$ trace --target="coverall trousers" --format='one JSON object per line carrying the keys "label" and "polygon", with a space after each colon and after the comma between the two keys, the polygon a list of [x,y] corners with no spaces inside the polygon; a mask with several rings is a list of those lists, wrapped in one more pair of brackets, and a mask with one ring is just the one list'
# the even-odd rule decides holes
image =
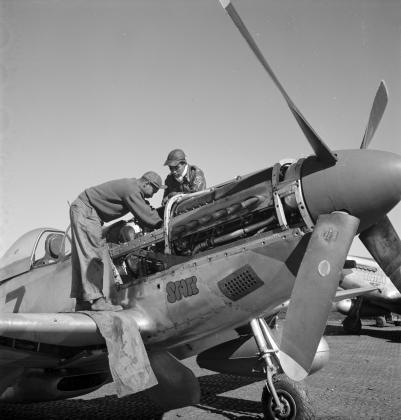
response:
{"label": "coverall trousers", "polygon": [[111,284],[112,276],[111,260],[109,255],[105,238],[102,237],[102,223],[96,211],[90,206],[78,198],[71,204],[70,211],[70,215],[72,239],[72,284],[71,297],[78,299],[76,300],[90,301],[98,298],[104,296],[103,290],[106,288],[106,295]]}

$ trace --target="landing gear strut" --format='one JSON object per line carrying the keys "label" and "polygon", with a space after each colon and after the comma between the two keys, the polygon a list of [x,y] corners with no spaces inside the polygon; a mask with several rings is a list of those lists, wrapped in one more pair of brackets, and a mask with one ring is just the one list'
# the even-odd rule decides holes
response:
{"label": "landing gear strut", "polygon": [[282,370],[277,356],[279,349],[264,319],[259,318],[252,320],[250,324],[260,353],[260,358],[264,360],[265,364],[265,369],[267,377],[264,389],[262,395],[262,406],[265,419],[273,420],[292,419],[290,420],[307,419],[314,419],[314,411],[310,400],[301,384],[291,380],[283,374],[281,374]]}
{"label": "landing gear strut", "polygon": [[362,323],[360,319],[358,318],[353,318],[348,316],[344,319],[342,323],[344,331],[348,334],[355,334],[359,335],[361,333],[362,327]]}

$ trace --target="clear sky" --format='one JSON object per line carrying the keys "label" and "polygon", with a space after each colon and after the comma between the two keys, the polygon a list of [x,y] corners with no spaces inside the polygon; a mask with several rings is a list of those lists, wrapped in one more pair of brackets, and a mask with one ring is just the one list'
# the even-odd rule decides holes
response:
{"label": "clear sky", "polygon": [[[63,229],[68,225],[68,206],[84,188],[119,177],[138,177],[147,170],[155,170],[165,177],[167,169],[163,164],[169,150],[179,147],[185,149],[189,160],[204,170],[209,186],[273,164],[283,158],[308,156],[312,151],[278,91],[255,58],[217,0],[0,0],[0,73],[1,201],[0,256],[23,232],[43,225]],[[385,79],[389,92],[389,105],[370,147],[401,154],[401,1],[395,0],[234,0],[234,5],[292,99],[313,127],[332,149],[359,148],[379,81]],[[401,233],[401,205],[389,215],[397,229]],[[351,251],[360,255],[368,255],[357,239]],[[160,205],[161,193],[152,200],[154,205]]]}

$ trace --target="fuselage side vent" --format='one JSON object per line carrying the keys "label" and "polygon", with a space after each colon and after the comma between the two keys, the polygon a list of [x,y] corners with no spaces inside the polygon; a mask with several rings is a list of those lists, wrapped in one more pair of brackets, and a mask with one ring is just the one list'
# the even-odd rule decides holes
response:
{"label": "fuselage side vent", "polygon": [[218,282],[218,286],[220,290],[225,296],[234,301],[236,301],[242,298],[262,286],[263,282],[257,275],[250,265],[247,264],[229,275]]}

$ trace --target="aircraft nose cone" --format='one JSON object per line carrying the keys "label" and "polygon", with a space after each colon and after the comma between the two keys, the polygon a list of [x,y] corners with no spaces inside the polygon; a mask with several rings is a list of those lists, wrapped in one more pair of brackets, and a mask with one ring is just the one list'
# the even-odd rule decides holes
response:
{"label": "aircraft nose cone", "polygon": [[383,163],[386,168],[384,169],[385,173],[388,177],[387,181],[393,190],[394,199],[397,200],[397,204],[401,199],[401,156],[394,154],[390,154],[387,164]]}
{"label": "aircraft nose cone", "polygon": [[346,211],[361,220],[359,232],[374,224],[388,213],[401,199],[401,156],[393,153],[363,149],[361,150],[348,150],[336,152],[338,157],[336,165],[325,169],[314,157],[306,158],[302,168],[302,185],[305,201],[312,218],[316,220],[319,215],[339,211]]}

